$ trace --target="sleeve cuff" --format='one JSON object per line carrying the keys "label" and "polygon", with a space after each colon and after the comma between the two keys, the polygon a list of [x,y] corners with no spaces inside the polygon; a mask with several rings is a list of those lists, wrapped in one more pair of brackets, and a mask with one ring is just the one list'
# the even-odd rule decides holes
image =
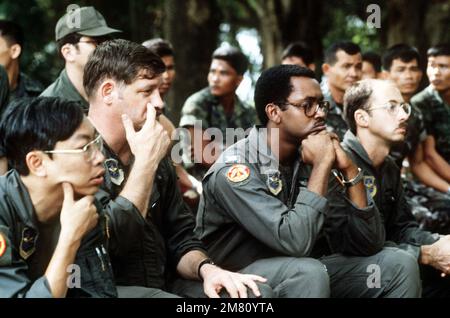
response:
{"label": "sleeve cuff", "polygon": [[328,209],[328,202],[326,198],[304,188],[301,188],[300,192],[297,198],[297,202],[299,202],[302,204],[307,205],[317,210],[321,213],[326,214],[326,213]]}

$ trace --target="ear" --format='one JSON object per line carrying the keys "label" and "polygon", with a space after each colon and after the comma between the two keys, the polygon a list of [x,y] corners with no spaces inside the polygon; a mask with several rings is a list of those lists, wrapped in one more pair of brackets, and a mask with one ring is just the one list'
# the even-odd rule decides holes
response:
{"label": "ear", "polygon": [[75,59],[75,47],[73,44],[65,43],[61,48],[61,53],[64,58],[67,62],[73,62]]}
{"label": "ear", "polygon": [[316,69],[316,67],[315,63],[310,63],[307,67],[313,71],[314,73]]}
{"label": "ear", "polygon": [[111,105],[115,97],[117,97],[117,92],[114,90],[118,87],[117,86],[115,82],[111,80],[107,80],[101,84],[100,89],[101,98],[102,98],[104,103],[108,105]]}
{"label": "ear", "polygon": [[236,86],[237,88],[239,86],[243,79],[244,78],[243,75],[239,75],[237,79]]}
{"label": "ear", "polygon": [[10,54],[12,59],[16,59],[20,56],[21,52],[21,46],[18,44],[13,44],[10,48]]}
{"label": "ear", "polygon": [[276,105],[272,103],[268,104],[267,104],[265,108],[266,115],[268,118],[268,120],[273,122],[278,125],[281,123],[281,114],[282,110]]}
{"label": "ear", "polygon": [[361,109],[355,110],[354,117],[356,125],[356,126],[366,128],[369,126],[369,116],[367,112]]}
{"label": "ear", "polygon": [[329,71],[331,67],[328,63],[323,63],[322,66],[322,72],[326,75]]}
{"label": "ear", "polygon": [[28,153],[27,154],[25,159],[26,163],[26,164],[30,172],[30,174],[35,175],[40,177],[44,177],[47,176],[47,170],[44,162],[45,160],[44,158],[45,154],[41,151],[32,151]]}

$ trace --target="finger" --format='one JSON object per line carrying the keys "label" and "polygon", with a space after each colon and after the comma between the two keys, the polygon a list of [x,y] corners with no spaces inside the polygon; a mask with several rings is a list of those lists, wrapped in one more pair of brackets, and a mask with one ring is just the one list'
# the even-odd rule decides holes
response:
{"label": "finger", "polygon": [[73,203],[74,201],[74,194],[73,189],[71,184],[67,182],[63,182],[62,184],[64,195],[63,205],[67,204],[68,203]]}
{"label": "finger", "polygon": [[205,283],[204,290],[205,294],[210,298],[220,298],[219,294],[217,293],[215,288],[211,285],[206,285]]}
{"label": "finger", "polygon": [[222,283],[222,284],[227,291],[231,298],[239,298],[239,295],[236,286],[235,286],[233,281],[228,279],[225,279]]}
{"label": "finger", "polygon": [[126,114],[122,114],[122,122],[124,126],[125,130],[126,137],[127,139],[135,134],[136,132],[134,128],[133,124],[131,120]]}
{"label": "finger", "polygon": [[261,294],[257,285],[254,280],[250,279],[247,279],[243,280],[243,283],[251,289],[253,293],[256,297],[260,297],[261,295]]}
{"label": "finger", "polygon": [[267,282],[267,279],[263,277],[258,275],[248,274],[243,274],[247,277],[246,278],[252,279],[251,280],[260,282],[264,283]]}
{"label": "finger", "polygon": [[233,282],[236,287],[238,293],[238,297],[241,298],[248,298],[247,292],[247,288],[246,286],[240,278],[233,275],[232,278]]}
{"label": "finger", "polygon": [[340,140],[337,134],[333,132],[328,132],[328,133],[331,138],[332,139],[336,139],[337,141],[341,141]]}
{"label": "finger", "polygon": [[151,103],[147,103],[147,110],[146,117],[146,121],[144,124],[145,127],[152,127],[155,125],[156,119],[156,111],[152,104]]}

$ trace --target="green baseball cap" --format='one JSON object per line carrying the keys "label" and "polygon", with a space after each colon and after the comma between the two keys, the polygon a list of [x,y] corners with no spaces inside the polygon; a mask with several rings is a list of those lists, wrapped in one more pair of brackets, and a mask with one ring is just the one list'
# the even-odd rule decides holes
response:
{"label": "green baseball cap", "polygon": [[83,7],[72,10],[59,19],[56,25],[55,34],[56,41],[71,33],[77,33],[86,36],[90,36],[94,37],[98,36],[102,36],[117,32],[121,32],[123,31],[108,27],[104,18],[94,7],[91,6],[87,7]]}

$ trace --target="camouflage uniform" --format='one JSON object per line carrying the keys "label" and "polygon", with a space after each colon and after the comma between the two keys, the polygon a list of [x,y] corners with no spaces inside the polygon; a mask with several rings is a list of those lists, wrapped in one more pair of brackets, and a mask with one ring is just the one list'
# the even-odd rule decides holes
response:
{"label": "camouflage uniform", "polygon": [[327,129],[328,131],[336,133],[341,141],[342,141],[346,131],[348,130],[348,126],[344,118],[343,110],[343,106],[336,103],[332,97],[329,88],[327,79],[324,77],[321,83],[321,89],[324,96],[324,99],[330,102],[330,110],[327,117]]}
{"label": "camouflage uniform", "polygon": [[[415,181],[410,181],[405,184],[405,188],[408,200],[413,207],[413,212],[423,228],[445,234],[450,234],[450,200],[449,196],[442,193]],[[443,101],[438,92],[430,86],[414,96],[411,101],[413,108],[418,108],[422,111],[424,126],[427,132],[435,138],[436,142],[436,149],[441,156],[450,163],[450,106]],[[420,141],[425,140],[420,137]]]}
{"label": "camouflage uniform", "polygon": [[429,86],[421,92],[414,96],[411,102],[423,111],[425,127],[429,135],[432,135],[436,141],[436,151],[450,164],[450,105],[445,102],[436,90]]}
{"label": "camouflage uniform", "polygon": [[10,102],[17,98],[26,97],[35,97],[40,95],[44,88],[41,83],[37,81],[32,79],[28,76],[25,74],[21,72],[19,76],[18,83],[16,89],[11,91],[9,100]]}
{"label": "camouflage uniform", "polygon": [[[179,127],[194,126],[195,121],[201,121],[202,129],[215,128],[219,128],[225,139],[226,133],[226,128],[241,128],[245,130],[258,123],[255,109],[241,101],[237,96],[235,96],[234,111],[230,118],[226,115],[218,97],[213,95],[208,87],[192,95],[188,98],[183,106],[181,113],[181,117]],[[198,179],[201,179],[206,172],[208,170],[197,164],[193,166],[185,161],[185,166],[188,172]],[[235,141],[230,142],[234,143]]]}

